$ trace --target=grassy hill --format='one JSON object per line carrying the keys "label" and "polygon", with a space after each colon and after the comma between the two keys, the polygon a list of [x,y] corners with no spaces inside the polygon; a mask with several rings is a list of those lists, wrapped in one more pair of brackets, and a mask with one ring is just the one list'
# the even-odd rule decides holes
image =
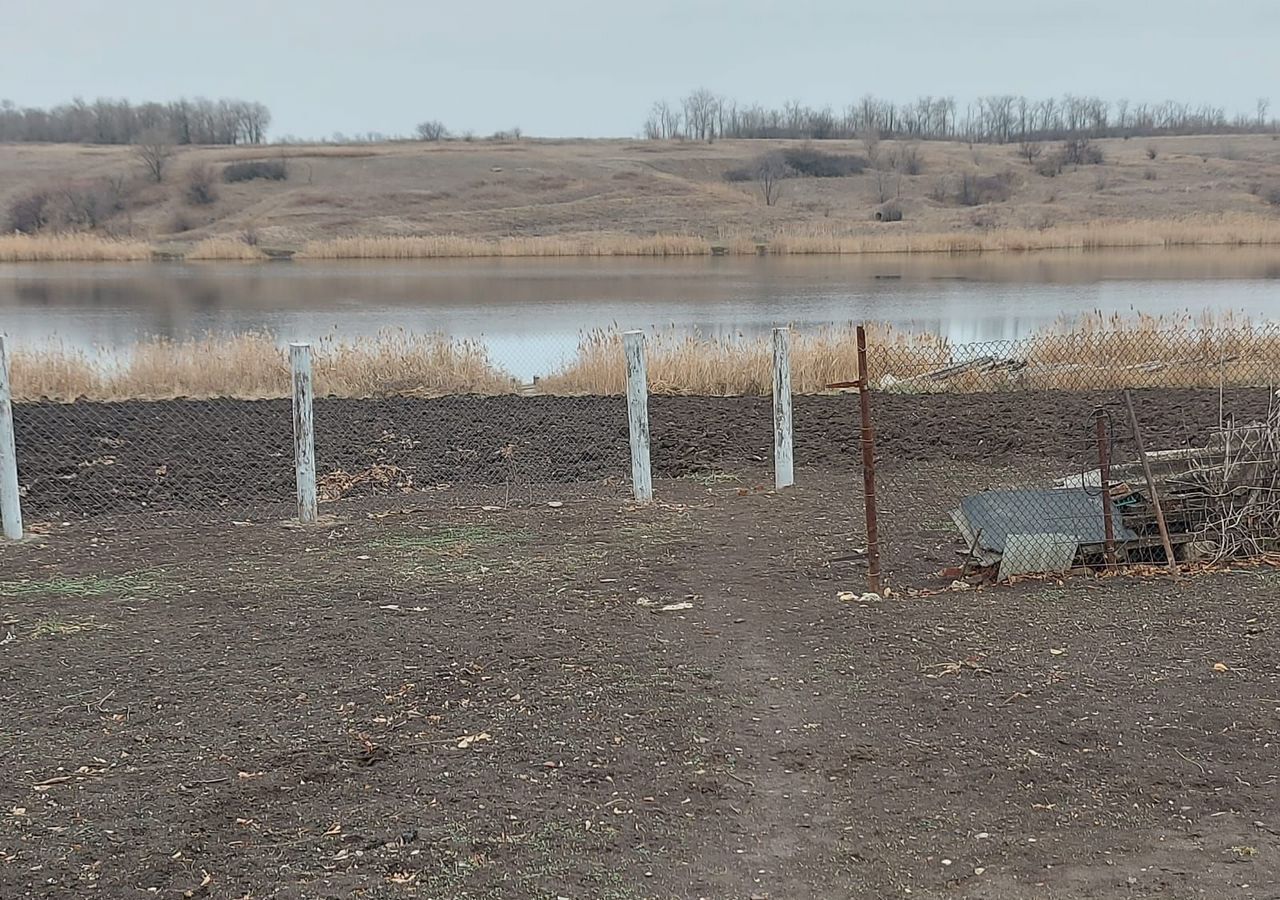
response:
{"label": "grassy hill", "polygon": [[[875,244],[852,242],[843,249],[906,249],[914,236],[1062,233],[1109,226],[1136,231],[1176,223],[1190,241],[1229,226],[1231,241],[1280,239],[1280,142],[1269,135],[1097,140],[1101,164],[1066,165],[1055,175],[1045,163],[1060,147],[1047,143],[1040,158],[1028,162],[1017,145],[882,142],[863,172],[842,177],[786,177],[774,205],[767,205],[752,172],[762,154],[803,148],[797,141],[652,142],[629,140],[539,140],[176,149],[161,183],[149,182],[129,147],[66,145],[0,145],[0,220],[33,191],[50,194],[47,232],[66,227],[107,237],[144,241],[154,248],[182,253],[210,238],[231,238],[210,246],[256,246],[296,250],[316,241],[342,237],[454,236],[484,243],[539,238],[565,240],[564,252],[580,251],[607,236],[618,249],[628,236],[678,235],[699,239],[690,246],[730,245],[737,249],[765,241],[800,252],[805,238],[819,251],[823,239],[865,237]],[[247,160],[284,161],[287,179],[223,182],[226,165]],[[66,212],[76,192],[105,191],[111,196],[85,219]],[[867,158],[869,148],[854,140],[810,144],[821,153]],[[888,202],[900,208],[902,221],[876,222],[872,216]],[[199,203],[191,187],[202,171],[214,195]],[[725,179],[736,169],[746,180]]]}

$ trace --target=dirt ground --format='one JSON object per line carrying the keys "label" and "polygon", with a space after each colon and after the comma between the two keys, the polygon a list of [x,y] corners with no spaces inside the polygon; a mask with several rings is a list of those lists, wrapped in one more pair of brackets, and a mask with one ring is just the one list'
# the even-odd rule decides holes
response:
{"label": "dirt ground", "polygon": [[[1280,144],[1265,135],[1098,140],[1107,164],[1069,170],[1052,179],[1035,173],[1013,144],[1001,146],[927,141],[919,147],[924,167],[919,176],[868,173],[835,179],[788,179],[778,204],[766,207],[755,185],[726,183],[724,173],[790,141],[665,142],[623,140],[403,143],[339,146],[181,149],[173,161],[168,185],[135,185],[127,209],[104,223],[100,230],[184,246],[208,236],[253,232],[266,247],[296,247],[308,239],[340,235],[452,234],[470,236],[684,233],[715,239],[727,236],[766,238],[781,231],[858,232],[943,232],[1007,227],[1039,228],[1111,219],[1172,219],[1226,213],[1266,214],[1268,207],[1255,193],[1280,179]],[[138,175],[138,164],[126,146],[0,145],[0,210],[23,190],[91,179]],[[289,161],[288,181],[219,185],[216,203],[193,207],[182,198],[186,171],[198,165],[283,156]],[[940,179],[1010,172],[1014,177],[1010,201],[963,208],[934,201]],[[905,220],[888,226],[872,222],[872,211],[890,197],[902,205]],[[822,150],[864,154],[859,141],[822,141]],[[885,141],[880,155],[896,153],[895,142]]]}
{"label": "dirt ground", "polygon": [[454,508],[446,493],[329,503],[323,526],[254,525],[94,531],[76,525],[0,551],[0,897],[400,898],[952,898],[1273,897],[1280,874],[1280,674],[1272,571],[1247,568],[1186,579],[1091,577],[865,601],[837,599],[863,586],[856,520],[838,470],[814,470],[783,495],[759,488],[763,470],[734,481],[660,479],[657,504],[643,509],[591,486],[563,485],[558,507]]}

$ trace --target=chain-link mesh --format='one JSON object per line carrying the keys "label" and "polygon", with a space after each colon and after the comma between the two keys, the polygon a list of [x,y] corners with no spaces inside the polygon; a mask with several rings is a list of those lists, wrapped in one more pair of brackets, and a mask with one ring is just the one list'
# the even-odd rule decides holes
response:
{"label": "chain-link mesh", "polygon": [[[345,348],[317,348],[317,398],[313,404],[317,484],[322,513],[341,514],[344,501],[366,502],[428,493],[451,505],[508,505],[561,498],[571,485],[616,485],[620,495],[629,477],[629,444],[621,358],[589,379],[568,367],[579,356],[576,342],[557,348],[538,342],[527,360],[509,346],[497,361],[473,342],[453,343],[399,336],[390,353],[356,354]],[[286,519],[296,515],[292,399],[284,395],[268,399],[19,401],[13,405],[23,513],[33,528],[64,523],[91,523],[96,527],[154,524],[168,521],[215,522]],[[267,389],[286,393],[289,376],[285,353],[268,349],[273,369],[263,381]],[[355,397],[323,396],[324,392],[373,394]],[[585,393],[592,384],[603,384],[604,393]],[[162,383],[150,388],[161,393],[171,386]]]}
{"label": "chain-link mesh", "polygon": [[1021,341],[952,346],[937,341],[919,348],[904,344],[869,348],[869,377],[875,426],[881,555],[886,576],[901,583],[939,578],[964,584],[1028,574],[1135,564],[1168,565],[1166,545],[1179,566],[1280,551],[1280,417],[1273,391],[1280,376],[1280,330],[1267,326],[1248,330],[1163,331],[1153,330],[1044,336]]}
{"label": "chain-link mesh", "polygon": [[219,399],[105,402],[22,402],[14,404],[15,436],[24,518],[33,525],[94,521],[101,526],[173,519],[228,521],[248,517],[288,517],[295,494],[290,403],[286,400],[249,401]]}

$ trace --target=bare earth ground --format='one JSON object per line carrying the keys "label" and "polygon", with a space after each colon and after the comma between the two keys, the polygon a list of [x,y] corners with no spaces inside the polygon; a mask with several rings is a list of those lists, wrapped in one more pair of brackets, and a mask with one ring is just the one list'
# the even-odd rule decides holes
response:
{"label": "bare earth ground", "polygon": [[[543,141],[182,149],[173,161],[167,185],[136,185],[128,210],[105,223],[106,232],[185,244],[213,234],[237,234],[252,228],[266,245],[293,247],[311,238],[350,234],[453,234],[471,236],[688,233],[708,237],[767,237],[784,230],[941,232],[1008,226],[1037,228],[1110,219],[1153,219],[1268,211],[1254,189],[1280,180],[1280,143],[1270,135],[1186,137],[1100,141],[1107,164],[1070,169],[1054,179],[1036,174],[1013,146],[928,142],[919,145],[925,167],[919,176],[884,175],[886,195],[899,198],[905,212],[904,222],[877,226],[870,218],[881,199],[882,183],[874,171],[848,178],[787,180],[780,203],[766,208],[754,184],[726,184],[722,174],[787,141],[728,141],[711,144],[611,140]],[[31,187],[139,172],[128,148],[63,145],[0,145],[0,208]],[[183,174],[193,165],[283,156],[289,160],[289,181],[219,185],[220,199],[211,206],[192,207],[182,199]],[[1011,200],[968,209],[930,200],[941,177],[1009,172],[1016,176]],[[823,141],[821,150],[864,153],[859,141]],[[887,157],[895,148],[886,141],[880,152]]]}
{"label": "bare earth ground", "polygon": [[392,898],[397,897],[749,898],[846,897],[1273,897],[1280,874],[1280,658],[1275,647],[1274,574],[1248,569],[1187,579],[1081,578],[972,592],[842,603],[836,592],[862,586],[846,471],[806,472],[798,489],[781,495],[742,485],[660,481],[658,505],[642,509],[609,495],[566,489],[564,506],[487,511],[391,498],[331,504],[326,525],[304,529],[276,525],[106,532],[93,541],[80,526],[0,551],[0,702],[0,897]]}

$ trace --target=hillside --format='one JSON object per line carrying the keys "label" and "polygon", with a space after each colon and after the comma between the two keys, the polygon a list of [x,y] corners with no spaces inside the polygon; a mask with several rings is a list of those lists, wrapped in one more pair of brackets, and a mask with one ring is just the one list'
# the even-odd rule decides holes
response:
{"label": "hillside", "polygon": [[[68,188],[112,184],[113,201],[87,230],[107,236],[136,238],[177,250],[212,236],[247,237],[265,247],[297,248],[309,240],[355,235],[453,235],[473,237],[688,234],[713,242],[732,239],[766,241],[779,235],[821,233],[845,235],[980,232],[998,228],[1048,229],[1119,220],[1174,220],[1210,217],[1261,217],[1280,223],[1280,209],[1266,199],[1280,188],[1280,141],[1273,135],[1097,140],[1103,163],[1070,165],[1051,178],[1021,156],[1019,145],[882,142],[875,165],[845,178],[788,177],[775,205],[767,206],[757,181],[727,182],[726,171],[751,167],[763,152],[803,146],[785,141],[655,142],[628,140],[411,143],[261,147],[179,148],[159,185],[148,181],[129,147],[65,145],[0,145],[0,219],[19,198],[44,189],[55,199]],[[288,179],[222,183],[220,173],[228,162],[284,159]],[[214,179],[212,203],[197,203],[188,196],[190,172],[206,166]],[[868,155],[861,141],[826,141],[811,146],[826,153]],[[882,199],[897,200],[903,221],[877,224],[872,218]],[[1043,160],[1059,149],[1046,144]],[[918,166],[903,162],[914,151]]]}

